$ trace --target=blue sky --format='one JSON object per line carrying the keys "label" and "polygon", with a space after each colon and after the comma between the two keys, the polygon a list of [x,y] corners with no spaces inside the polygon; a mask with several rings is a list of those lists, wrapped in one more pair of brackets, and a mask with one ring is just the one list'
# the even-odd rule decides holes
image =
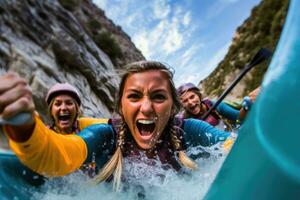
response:
{"label": "blue sky", "polygon": [[242,24],[244,20],[250,16],[251,9],[261,1],[259,0],[93,0],[93,2],[105,11],[107,17],[113,20],[115,24],[120,25],[125,32],[129,35],[138,49],[140,49],[147,60],[154,60],[166,63],[175,69],[175,75],[174,79],[176,87],[185,82],[190,82],[197,84],[201,80],[209,75],[226,54],[237,27]]}

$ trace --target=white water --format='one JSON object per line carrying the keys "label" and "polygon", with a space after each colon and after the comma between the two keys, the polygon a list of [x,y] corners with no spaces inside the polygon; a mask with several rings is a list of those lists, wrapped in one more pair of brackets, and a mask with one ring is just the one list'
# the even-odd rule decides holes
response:
{"label": "white water", "polygon": [[[121,185],[122,189],[121,192],[113,192],[110,183],[104,183],[94,186],[87,184],[86,179],[83,175],[78,173],[64,178],[59,183],[56,181],[50,181],[43,186],[43,190],[47,192],[45,195],[34,191],[33,199],[56,200],[79,200],[83,199],[88,200],[103,199],[107,200],[124,199],[145,199],[150,200],[154,199],[165,200],[183,200],[187,199],[192,200],[198,200],[203,198],[216,175],[225,158],[224,152],[220,152],[218,146],[207,148],[204,149],[212,154],[210,157],[205,159],[196,159],[199,169],[194,172],[187,170],[184,171],[183,175],[178,175],[175,171],[170,169],[168,170],[162,169],[161,163],[152,159],[149,165],[149,160],[145,158],[137,161],[125,159],[123,177],[126,177],[126,184]],[[202,151],[200,147],[195,147],[188,150],[188,154],[196,154]]]}

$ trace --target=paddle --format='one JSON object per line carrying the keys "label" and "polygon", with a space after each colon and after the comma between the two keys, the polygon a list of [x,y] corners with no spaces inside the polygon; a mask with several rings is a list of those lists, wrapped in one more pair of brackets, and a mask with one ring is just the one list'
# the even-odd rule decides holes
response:
{"label": "paddle", "polygon": [[0,116],[0,125],[22,125],[32,120],[32,115],[30,113],[24,112],[23,113],[19,113],[19,114],[11,118],[6,120],[4,119]]}
{"label": "paddle", "polygon": [[232,83],[222,94],[214,104],[205,114],[202,118],[202,120],[205,120],[211,113],[221,102],[235,86],[243,77],[250,69],[259,64],[270,57],[273,54],[269,50],[265,48],[261,48],[256,54],[253,58],[250,63],[245,66],[245,67],[236,78]]}

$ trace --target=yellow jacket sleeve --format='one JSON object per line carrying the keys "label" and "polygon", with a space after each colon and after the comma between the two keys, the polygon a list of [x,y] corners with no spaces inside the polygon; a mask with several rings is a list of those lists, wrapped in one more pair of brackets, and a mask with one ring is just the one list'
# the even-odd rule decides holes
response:
{"label": "yellow jacket sleeve", "polygon": [[94,124],[107,124],[109,119],[101,118],[79,118],[79,129],[80,131],[86,127]]}
{"label": "yellow jacket sleeve", "polygon": [[[82,165],[85,160],[87,156],[87,148],[86,144],[82,138],[76,135],[62,135],[55,132],[47,128],[41,120],[36,116],[35,119],[35,127],[33,132],[31,136],[27,141],[22,143],[18,143],[10,139],[9,143],[12,149],[19,158],[21,162],[30,168],[34,171],[40,174],[47,176],[62,176],[72,172],[78,169]],[[9,127],[4,127],[4,130],[6,133],[10,131]]]}

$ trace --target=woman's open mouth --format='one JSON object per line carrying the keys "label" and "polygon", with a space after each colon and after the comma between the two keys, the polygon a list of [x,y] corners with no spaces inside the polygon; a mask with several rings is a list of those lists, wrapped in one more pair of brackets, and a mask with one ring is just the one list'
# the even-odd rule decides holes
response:
{"label": "woman's open mouth", "polygon": [[71,115],[69,114],[62,114],[57,117],[57,118],[59,122],[64,124],[69,123],[71,119]]}
{"label": "woman's open mouth", "polygon": [[190,107],[189,108],[190,112],[195,114],[194,111],[195,113],[198,109],[199,105],[197,104],[194,105]]}
{"label": "woman's open mouth", "polygon": [[146,139],[147,138],[152,135],[152,134],[154,131],[156,126],[154,120],[150,120],[140,119],[141,120],[137,120],[136,125],[136,126],[138,129],[141,136]]}

